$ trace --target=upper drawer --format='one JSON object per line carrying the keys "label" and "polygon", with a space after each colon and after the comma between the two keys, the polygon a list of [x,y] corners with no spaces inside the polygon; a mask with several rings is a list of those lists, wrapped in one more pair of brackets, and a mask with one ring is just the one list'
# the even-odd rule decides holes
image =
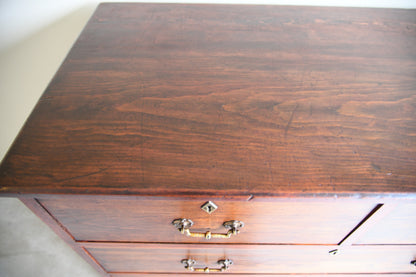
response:
{"label": "upper drawer", "polygon": [[[140,199],[87,199],[57,198],[49,199],[38,199],[42,205],[65,227],[77,241],[105,241],[122,242],[126,241],[139,242],[200,242],[231,243],[290,243],[313,244],[335,244],[342,240],[374,207],[373,203],[354,200],[324,200],[320,201],[304,200],[251,201],[213,201],[219,208],[214,212],[209,214],[199,208],[206,201],[152,198]],[[227,233],[226,229],[222,226],[223,222],[231,220],[239,220],[246,223],[239,234],[228,239],[214,238],[208,241],[203,238],[195,238],[187,237],[179,232],[171,223],[176,218],[185,218],[190,219],[195,223],[190,229],[195,232]]]}

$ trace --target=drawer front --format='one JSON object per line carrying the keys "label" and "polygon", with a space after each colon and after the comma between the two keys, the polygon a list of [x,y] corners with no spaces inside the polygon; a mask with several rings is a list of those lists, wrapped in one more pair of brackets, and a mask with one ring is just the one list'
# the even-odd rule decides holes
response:
{"label": "drawer front", "polygon": [[364,244],[416,244],[416,203],[405,202],[398,205],[395,205],[394,208],[389,210],[380,216],[379,220],[361,237],[357,243]]}
{"label": "drawer front", "polygon": [[[132,273],[116,273],[111,275],[111,277],[173,277],[173,274],[154,274]],[[233,274],[232,277],[273,277],[267,274]],[[332,277],[372,277],[375,275],[361,274],[337,274]],[[197,273],[193,274],[175,274],[174,277],[194,277],[200,275]],[[409,274],[387,274],[387,277],[409,277]],[[274,277],[294,277],[293,274],[280,274]],[[331,277],[327,274],[314,274],[313,277]],[[295,277],[311,277],[310,274],[297,274]],[[224,273],[225,274],[218,273],[214,276],[223,276],[221,277],[228,276],[228,277],[231,275]]]}
{"label": "drawer front", "polygon": [[228,245],[224,247],[217,245],[174,245],[142,244],[138,245],[126,244],[102,245],[87,245],[86,250],[110,273],[123,273],[127,272],[136,273],[188,273],[181,261],[183,259],[192,259],[196,261],[194,268],[219,268],[217,260],[229,259],[234,262],[225,273],[270,274],[283,273],[302,274],[315,273],[319,274],[326,273],[416,273],[416,267],[410,263],[416,256],[416,246],[354,246],[342,249],[336,256],[328,255],[329,246],[273,245]]}
{"label": "drawer front", "polygon": [[[193,200],[139,199],[116,199],[110,200],[64,199],[39,199],[40,203],[64,226],[77,241],[150,242],[193,242],[236,243],[290,243],[313,244],[336,244],[344,238],[374,207],[373,203],[354,201],[289,201],[213,201],[219,207],[215,212],[208,214],[199,207],[206,201]],[[188,237],[181,233],[171,224],[173,220],[179,218],[191,219],[195,224],[189,230],[196,232],[226,233],[227,229],[222,226],[223,222],[231,220],[239,220],[246,223],[239,234],[228,239],[220,238],[205,239]]]}

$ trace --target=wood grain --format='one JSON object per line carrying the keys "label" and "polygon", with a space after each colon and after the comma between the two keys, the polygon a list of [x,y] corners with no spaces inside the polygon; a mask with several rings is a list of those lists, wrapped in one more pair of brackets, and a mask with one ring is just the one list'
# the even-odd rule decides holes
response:
{"label": "wood grain", "polygon": [[[338,244],[376,205],[355,200],[295,201],[215,201],[218,208],[214,213],[208,214],[199,208],[206,201],[162,200],[158,199],[138,200],[119,199],[115,200],[89,199],[57,199],[39,198],[40,202],[68,231],[78,241],[153,242],[196,243],[264,243],[308,244]],[[182,234],[170,223],[176,218],[184,218],[191,219],[194,223],[191,230],[195,232],[227,233],[227,229],[222,226],[223,222],[231,220],[239,220],[244,222],[245,226],[241,229],[241,233],[228,239],[215,239],[207,240],[200,238],[190,238]]]}
{"label": "wood grain", "polygon": [[198,266],[202,267],[206,266],[215,267],[217,260],[227,258],[235,262],[226,273],[288,274],[329,273],[415,273],[415,266],[410,263],[416,253],[416,246],[356,246],[344,249],[336,256],[328,255],[329,246],[323,246],[241,245],[230,245],[225,248],[215,245],[149,245],[143,244],[139,245],[129,244],[92,244],[86,247],[110,274],[120,272],[165,273],[187,273],[180,261],[189,258],[196,260]]}
{"label": "wood grain", "polygon": [[402,193],[412,195],[416,194],[416,14],[415,10],[232,5],[116,4],[101,4],[87,25],[21,131],[0,167],[0,193],[146,194],[227,194],[291,196],[386,194]]}

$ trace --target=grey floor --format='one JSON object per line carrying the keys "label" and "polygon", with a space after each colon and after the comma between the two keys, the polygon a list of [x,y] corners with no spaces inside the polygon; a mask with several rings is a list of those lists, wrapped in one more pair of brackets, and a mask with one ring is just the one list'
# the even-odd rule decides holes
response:
{"label": "grey floor", "polygon": [[[93,11],[95,6],[87,6],[72,13],[37,33],[28,39],[0,52],[0,158],[1,160],[40,96],[57,69]],[[65,243],[46,225],[17,199],[0,197],[0,277],[91,277],[100,276],[96,271]]]}

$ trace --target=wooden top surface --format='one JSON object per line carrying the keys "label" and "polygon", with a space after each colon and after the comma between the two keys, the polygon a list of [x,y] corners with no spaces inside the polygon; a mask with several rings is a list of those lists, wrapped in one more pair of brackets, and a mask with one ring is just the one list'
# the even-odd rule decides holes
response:
{"label": "wooden top surface", "polygon": [[416,195],[416,10],[408,10],[231,5],[130,4],[101,4],[86,27],[42,97],[2,163],[0,171],[0,193],[143,194],[187,194],[303,196],[326,195]]}

